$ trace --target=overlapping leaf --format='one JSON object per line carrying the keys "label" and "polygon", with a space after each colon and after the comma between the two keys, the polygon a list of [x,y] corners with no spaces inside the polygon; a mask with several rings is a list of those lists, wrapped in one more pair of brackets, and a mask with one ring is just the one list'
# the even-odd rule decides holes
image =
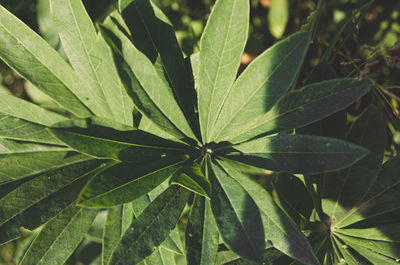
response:
{"label": "overlapping leaf", "polygon": [[75,71],[79,73],[78,77],[82,85],[79,92],[80,98],[97,116],[113,119],[124,124],[131,125],[133,122],[132,118],[133,104],[128,95],[119,77],[113,61],[111,51],[102,38],[98,36],[92,22],[83,5],[81,0],[50,0],[50,7],[54,23],[59,33],[63,47]]}
{"label": "overlapping leaf", "polygon": [[201,38],[200,49],[200,62],[198,82],[199,83],[198,94],[198,100],[200,127],[204,144],[211,142],[212,130],[234,82],[240,62],[241,55],[244,49],[247,38],[249,18],[249,1],[245,0],[226,0],[224,1],[217,1],[211,13],[204,31]]}
{"label": "overlapping leaf", "polygon": [[0,48],[0,57],[16,71],[63,107],[80,117],[87,117],[91,115],[90,111],[81,103],[82,97],[80,95],[81,87],[81,83],[76,81],[79,79],[72,69],[54,49],[22,22],[8,11],[2,6],[0,6]]}
{"label": "overlapping leaf", "polygon": [[81,241],[89,229],[98,211],[91,209],[80,209],[73,204],[62,211],[45,225],[24,256],[20,264],[22,265],[39,264],[45,264],[63,265],[65,262]]}
{"label": "overlapping leaf", "polygon": [[353,144],[332,138],[303,135],[292,135],[280,134],[282,135],[264,137],[240,144],[234,145],[231,149],[227,148],[226,155],[223,148],[220,152],[227,158],[254,166],[276,171],[284,171],[292,173],[296,173],[313,174],[335,170],[346,167],[354,163],[366,155],[367,150],[363,148]]}
{"label": "overlapping leaf", "polygon": [[156,249],[153,248],[160,245],[169,234],[171,230],[175,227],[188,198],[189,192],[178,186],[171,186],[153,201],[133,223],[124,235],[115,250],[109,264],[125,264],[129,263],[136,264],[148,256]]}

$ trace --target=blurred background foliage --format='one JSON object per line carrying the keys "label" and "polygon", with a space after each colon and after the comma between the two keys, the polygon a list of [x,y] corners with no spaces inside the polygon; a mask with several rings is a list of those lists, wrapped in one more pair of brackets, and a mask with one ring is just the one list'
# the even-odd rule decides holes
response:
{"label": "blurred background foliage", "polygon": [[[322,6],[322,13],[316,27],[316,33],[302,71],[298,79],[296,87],[301,87],[313,75],[324,74],[324,71],[334,72],[339,77],[367,78],[373,82],[374,86],[370,93],[348,109],[349,121],[353,120],[371,103],[376,105],[385,115],[388,127],[388,141],[386,153],[387,158],[397,155],[400,144],[400,0],[324,0]],[[310,15],[317,9],[317,0],[251,0],[251,14],[249,38],[245,51],[242,56],[242,69],[267,48],[277,41],[295,32],[308,23]],[[151,0],[163,10],[170,19],[176,30],[176,34],[185,56],[189,56],[199,50],[199,40],[213,4],[215,0]],[[0,0],[0,4],[16,15],[46,40],[63,55],[63,51],[49,13],[48,0]],[[11,93],[19,97],[33,101],[43,106],[57,111],[57,106],[48,98],[22,79],[4,64],[0,61],[0,93]],[[97,220],[98,230],[95,225],[68,264],[99,264],[96,258],[101,248],[101,228],[105,218],[100,214]],[[36,232],[22,231],[23,238],[0,247],[0,264],[17,264]],[[117,0],[83,0],[92,20],[99,23],[116,7]],[[271,259],[280,254],[272,252]]]}

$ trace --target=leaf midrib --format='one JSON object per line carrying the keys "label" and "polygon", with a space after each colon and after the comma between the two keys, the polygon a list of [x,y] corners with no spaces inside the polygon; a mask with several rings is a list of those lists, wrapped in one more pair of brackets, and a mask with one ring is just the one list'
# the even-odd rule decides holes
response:
{"label": "leaf midrib", "polygon": [[[92,73],[94,74],[97,85],[101,88],[101,92],[105,101],[107,108],[109,112],[115,120],[116,119],[113,112],[112,111],[104,91],[104,88],[101,83],[98,76],[91,59],[85,43],[76,18],[74,10],[71,4],[71,0],[69,0],[65,2],[67,2],[69,7],[71,11],[72,16],[74,20],[75,26],[77,30],[83,48],[86,56],[91,68]],[[94,47],[95,51],[97,49],[96,45],[98,44],[96,43],[95,42]],[[96,37],[96,42],[97,40],[97,35]]]}
{"label": "leaf midrib", "polygon": [[[264,78],[262,82],[260,82],[260,84],[248,98],[248,99],[243,102],[238,108],[235,108],[236,112],[232,114],[230,118],[225,124],[219,131],[217,135],[213,138],[217,139],[218,137],[229,124],[244,107],[249,101],[253,99],[254,95],[258,92],[260,88],[264,86],[270,78],[287,59],[299,46],[303,44],[303,42],[300,42],[286,55],[272,71],[268,76]],[[236,87],[239,83],[237,82],[241,80],[237,80],[230,90],[227,96],[227,98],[229,97],[234,87]],[[259,59],[260,61],[262,58],[260,55]],[[218,120],[219,116],[219,114],[217,118]]]}
{"label": "leaf midrib", "polygon": [[157,220],[166,208],[170,207],[169,206],[175,199],[176,194],[180,192],[182,188],[178,188],[172,195],[169,200],[154,217],[154,218],[146,228],[141,231],[143,232],[139,233],[139,234],[135,241],[128,247],[124,254],[123,253],[117,261],[116,264],[118,264],[124,257],[130,253],[133,246],[137,244],[137,243],[153,225]]}

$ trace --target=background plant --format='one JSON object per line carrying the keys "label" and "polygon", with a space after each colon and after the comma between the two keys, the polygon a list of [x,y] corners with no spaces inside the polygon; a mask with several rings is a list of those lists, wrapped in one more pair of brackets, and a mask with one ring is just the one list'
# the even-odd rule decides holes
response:
{"label": "background plant", "polygon": [[[273,163],[265,164],[268,160],[262,160],[260,164],[260,159],[265,159],[259,152],[271,151],[271,148],[282,148],[278,141],[292,141],[294,146],[286,147],[289,148],[299,148],[298,144],[299,138],[301,141],[314,141],[319,138],[303,137],[299,135],[298,139],[290,135],[283,135],[275,138],[261,138],[249,143],[231,147],[232,143],[217,144],[223,140],[229,140],[229,136],[236,132],[222,127],[222,136],[212,137],[212,129],[217,131],[217,135],[222,126],[235,128],[234,123],[224,125],[223,117],[229,120],[233,115],[223,109],[221,111],[221,124],[215,123],[216,128],[206,126],[209,120],[215,119],[215,113],[202,109],[205,104],[197,106],[193,87],[197,87],[201,103],[202,91],[212,86],[204,85],[204,73],[212,72],[211,64],[204,62],[214,57],[206,54],[212,50],[203,48],[203,67],[198,67],[196,55],[184,61],[177,46],[173,32],[168,24],[171,23],[160,13],[157,19],[143,1],[138,1],[136,8],[125,9],[125,16],[131,12],[150,12],[147,17],[150,28],[149,32],[140,32],[140,23],[127,19],[125,24],[117,13],[113,14],[113,19],[110,18],[101,26],[102,32],[107,41],[113,49],[113,55],[103,51],[106,51],[104,42],[98,37],[97,38],[93,29],[91,30],[91,22],[85,19],[71,27],[71,17],[69,21],[62,13],[54,20],[60,31],[61,39],[64,38],[64,52],[60,50],[60,53],[68,57],[75,70],[79,69],[80,78],[86,79],[88,90],[96,94],[85,94],[84,91],[75,92],[80,99],[75,101],[73,95],[69,94],[75,104],[67,104],[61,96],[55,99],[58,101],[57,105],[64,105],[64,109],[58,106],[57,111],[69,117],[55,115],[34,107],[33,105],[7,96],[7,103],[14,101],[14,104],[24,104],[24,108],[43,114],[41,116],[33,117],[30,113],[11,108],[5,103],[3,112],[22,119],[17,121],[6,116],[3,120],[7,126],[15,126],[10,128],[32,128],[26,131],[19,130],[16,134],[15,131],[3,130],[6,138],[20,141],[39,142],[53,145],[20,145],[22,143],[6,140],[2,143],[7,150],[15,150],[3,160],[6,166],[4,176],[10,177],[9,172],[15,173],[11,178],[28,177],[23,181],[12,182],[2,185],[5,195],[10,190],[15,189],[14,194],[24,194],[23,190],[30,190],[39,183],[49,183],[49,173],[39,177],[33,177],[42,170],[47,170],[54,167],[64,167],[64,165],[71,165],[71,168],[78,170],[76,172],[87,172],[98,165],[91,157],[76,154],[71,156],[71,149],[61,146],[61,142],[48,134],[39,124],[53,127],[75,127],[74,129],[63,130],[53,129],[51,132],[68,145],[69,147],[91,156],[104,159],[123,161],[115,165],[114,162],[98,161],[103,163],[95,170],[83,175],[79,182],[74,182],[73,185],[67,185],[63,191],[68,190],[69,196],[61,198],[56,202],[57,208],[52,208],[59,212],[68,203],[73,203],[84,183],[91,179],[85,189],[80,195],[80,205],[92,206],[109,206],[133,200],[139,189],[143,192],[153,189],[160,181],[171,175],[172,172],[180,169],[169,182],[181,185],[198,194],[191,204],[192,206],[186,237],[188,260],[195,263],[199,256],[198,252],[192,252],[200,247],[190,235],[190,231],[199,231],[195,228],[203,225],[194,221],[199,219],[197,216],[205,215],[204,222],[211,221],[208,201],[201,196],[211,197],[211,202],[226,203],[232,207],[232,211],[227,213],[218,212],[218,206],[212,207],[215,216],[221,220],[230,220],[231,226],[225,229],[239,233],[241,228],[235,224],[245,224],[247,219],[257,222],[257,204],[259,208],[261,199],[248,195],[246,190],[259,189],[263,201],[270,201],[270,209],[262,209],[264,229],[272,226],[270,224],[265,224],[265,217],[268,220],[284,218],[280,222],[286,224],[283,234],[270,237],[270,231],[265,231],[267,242],[263,243],[263,238],[259,238],[260,230],[252,231],[249,227],[244,226],[243,232],[251,241],[247,242],[255,247],[249,251],[235,245],[235,240],[226,236],[227,231],[218,223],[226,245],[246,259],[260,260],[263,254],[263,244],[269,249],[267,253],[271,253],[270,243],[288,255],[304,261],[308,255],[297,255],[292,246],[297,239],[307,246],[307,243],[295,227],[292,227],[291,221],[276,207],[266,192],[254,185],[246,177],[240,178],[243,172],[259,174],[259,170],[240,167],[235,163],[226,164],[227,161],[208,161],[208,170],[205,170],[206,160],[198,160],[196,165],[196,158],[209,157],[213,150],[212,157],[220,159],[221,157],[229,158],[257,166],[268,165],[267,168],[280,171],[283,170],[294,173],[315,173],[318,171],[326,171],[340,165],[332,165],[332,159],[322,161],[323,163],[314,165],[306,164],[295,157],[290,160],[291,164]],[[241,132],[237,133],[237,143],[259,135],[259,133],[272,134],[281,130],[289,130],[323,118],[336,110],[345,107],[355,99],[367,91],[364,89],[370,85],[367,82],[357,82],[350,79],[335,80],[309,85],[302,90],[293,92],[268,112],[268,108],[272,106],[294,82],[299,65],[292,67],[292,80],[285,80],[284,88],[275,100],[271,100],[270,106],[265,105],[265,102],[257,104],[257,100],[253,98],[250,106],[259,108],[260,113],[266,113],[266,117],[280,117],[280,113],[290,113],[279,120],[251,127],[250,133],[240,135]],[[104,233],[103,260],[111,255],[107,246],[113,246],[112,242],[118,241],[114,236],[122,233],[131,223],[132,213],[142,216],[134,221],[135,226],[146,225],[145,215],[139,215],[148,204],[164,189],[159,188],[132,204],[109,209]],[[96,212],[72,206],[67,208],[45,225],[45,229],[40,235],[36,242],[48,242],[54,251],[57,250],[57,242],[49,243],[47,240],[53,238],[57,228],[62,226],[66,216],[74,216],[77,223],[86,220],[86,226],[81,227],[81,233],[76,234],[75,241],[70,243],[70,247],[63,254],[64,259],[72,252],[89,228]],[[304,56],[304,50],[307,48],[308,36],[304,33],[295,35],[281,43],[254,62],[238,80],[236,91],[240,91],[241,83],[254,82],[256,79],[252,78],[252,72],[259,72],[259,67],[271,61],[282,52],[294,46],[293,44],[302,39],[305,46],[298,48],[297,56]],[[130,115],[132,107],[129,98],[124,93],[126,87],[140,112],[146,115],[139,120],[140,114],[135,117],[135,124],[142,130],[146,130],[167,138],[172,138],[167,134],[163,134],[145,116],[151,117],[151,120],[166,130],[176,138],[170,142],[139,131],[132,131],[133,118]],[[161,256],[174,259],[174,255],[170,251],[182,253],[176,230],[146,262],[157,263],[155,260]],[[120,192],[107,196],[107,189],[124,186],[132,180],[131,168],[141,168],[137,176],[145,174],[147,179],[141,185],[140,178],[138,182],[141,186],[131,189],[132,186],[122,196]],[[244,209],[253,209],[245,219],[240,218],[240,205],[228,199],[223,194],[234,193],[236,196],[238,191],[241,191],[243,201],[250,201]],[[147,75],[151,73],[152,80],[165,90],[163,96],[171,95],[169,101],[157,100],[157,97],[149,97],[153,99],[152,103],[144,93],[160,93],[151,89],[154,84],[148,82]],[[2,226],[8,237],[10,232],[14,233],[25,217],[16,218]],[[38,165],[37,161],[54,161],[52,165],[44,163],[39,168],[25,170],[14,162],[29,161],[32,165]],[[45,259],[49,254],[40,254],[37,249],[39,243],[33,244],[25,259],[29,261],[42,256]],[[40,75],[29,77],[35,84],[45,90],[53,85],[48,92],[51,93],[55,86],[53,84],[46,84]],[[69,89],[73,89],[76,84],[72,84],[74,73],[66,68],[63,82]],[[87,251],[99,237],[98,232],[88,232],[93,235],[88,241],[92,243],[84,242],[80,245]],[[162,199],[170,197],[170,189],[151,205],[146,214],[157,209]],[[175,66],[182,71],[188,71],[187,80],[173,79]],[[52,12],[71,9],[72,13],[80,14],[79,18],[84,18],[82,6],[66,7]],[[329,96],[330,100],[346,97],[346,101],[336,100],[338,105],[331,106],[331,109],[327,109],[324,97]],[[78,102],[83,102],[96,116],[84,120],[73,118],[77,115],[83,118],[88,116],[86,108]],[[122,82],[118,85],[121,94],[115,95],[115,91],[109,90],[120,75]],[[175,107],[175,113],[163,117],[162,112],[171,110],[170,104],[176,101],[180,108]],[[345,144],[336,140],[321,139],[326,146],[321,145],[321,150],[330,147],[331,141],[334,144]],[[228,251],[220,251],[219,257],[236,259],[238,256]],[[77,29],[85,29],[84,39],[73,39],[78,36],[70,33]],[[301,98],[310,100],[311,96],[317,103],[311,106],[301,106]],[[138,160],[137,154],[146,161],[158,158],[154,165],[143,166],[143,160]],[[21,72],[25,69],[8,57],[8,63]],[[237,98],[228,96],[224,106],[237,104]],[[235,66],[222,77],[225,78],[230,75],[232,80],[236,77]],[[101,64],[102,60],[114,61],[119,72],[112,70],[112,64]],[[193,110],[199,109],[202,134],[197,126],[197,116]],[[157,39],[159,26],[165,29],[163,39]],[[223,188],[236,186],[236,190],[219,192],[218,185]],[[238,112],[235,118],[242,123],[245,112]],[[242,49],[236,49],[236,63],[238,66]],[[298,114],[310,112],[318,112],[320,116],[316,117]],[[68,173],[65,168],[56,173],[66,175],[70,174],[72,179],[76,173]],[[299,237],[296,239],[290,236],[284,236],[287,231],[293,231]],[[51,217],[54,213],[41,215],[42,222]],[[135,147],[135,144],[146,144],[151,146],[143,149]],[[124,222],[122,227],[113,222],[119,218]],[[194,72],[197,86],[194,86],[190,72]],[[235,175],[237,183],[223,174]],[[162,168],[162,173],[148,173],[155,169]],[[301,250],[309,255],[308,258],[313,260],[313,255],[310,251]],[[218,104],[218,97],[215,104],[209,105],[218,109],[222,104]],[[252,152],[251,157],[240,155],[243,152]],[[96,90],[100,86],[105,93],[103,96]],[[119,141],[120,145],[106,144],[111,141]],[[257,151],[260,143],[269,145]],[[4,202],[7,202],[14,195],[6,195]],[[190,122],[187,125],[179,115],[182,115]],[[63,224],[70,229],[74,230],[73,224]],[[154,42],[150,43],[146,36],[150,34]],[[41,207],[46,207],[48,202],[40,201]],[[135,48],[136,45],[147,56],[147,58]],[[213,189],[212,193],[207,178],[211,180]],[[179,217],[180,214],[179,206],[174,213]],[[216,38],[209,45],[219,44]],[[191,84],[192,90],[182,90],[182,87],[190,87]],[[109,178],[117,173],[120,179]],[[212,194],[222,194],[222,197],[212,197]],[[139,68],[134,62],[140,60],[141,64]],[[111,106],[110,111],[107,111],[104,104]],[[90,51],[91,54],[85,58],[85,51]],[[179,139],[187,144],[173,142]],[[38,156],[38,147],[44,155]],[[279,161],[283,157],[275,156],[273,158]],[[82,164],[82,168],[76,168],[76,163]],[[151,234],[147,237],[147,243],[151,241]],[[102,148],[96,148],[96,143],[100,143]],[[205,40],[201,47],[208,47]],[[183,155],[184,163],[178,164]],[[293,243],[279,244],[288,240]],[[189,61],[194,66],[187,68]],[[34,157],[26,152],[35,152]],[[32,35],[28,29],[23,32]],[[202,148],[200,142],[207,143]],[[167,235],[167,231],[157,230]],[[211,116],[203,119],[201,115]],[[206,228],[217,229],[211,225]],[[145,257],[148,253],[141,250]],[[119,98],[119,104],[113,100]],[[272,213],[278,211],[278,217]],[[328,88],[321,92],[321,87]],[[55,154],[59,154],[58,159],[55,159]],[[181,199],[181,206],[186,200]],[[171,222],[171,229],[176,221]],[[8,208],[11,208],[9,204],[4,204]],[[85,60],[92,66],[88,67]],[[155,69],[150,62],[155,63]],[[203,98],[208,92],[203,92]],[[79,257],[79,251],[74,255]],[[220,26],[220,22],[213,22]],[[28,70],[24,76],[30,74]],[[29,181],[21,186],[22,182]],[[318,209],[318,204],[315,204],[315,208]],[[217,87],[220,92],[221,85]],[[70,111],[65,111],[66,106]],[[104,214],[99,215],[99,220]],[[10,56],[10,53],[2,56]],[[196,74],[199,68],[200,74]],[[268,86],[268,82],[262,84]],[[120,110],[114,110],[114,106]],[[275,143],[269,140],[275,139]],[[318,199],[315,195],[313,200]],[[174,64],[171,64],[172,57]],[[70,112],[75,114],[72,117]],[[26,120],[33,121],[29,123]],[[34,227],[35,224],[29,224]]]}

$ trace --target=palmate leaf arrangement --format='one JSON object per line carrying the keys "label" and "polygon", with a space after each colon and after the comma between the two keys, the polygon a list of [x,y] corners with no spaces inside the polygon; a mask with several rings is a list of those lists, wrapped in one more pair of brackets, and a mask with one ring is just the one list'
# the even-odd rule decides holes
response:
{"label": "palmate leaf arrangement", "polygon": [[[375,250],[370,254],[395,262],[393,252],[389,253],[392,241],[373,227],[362,237],[356,228],[341,229],[364,218],[357,210],[363,207],[363,202],[376,199],[386,191],[395,193],[400,183],[391,175],[392,167],[399,167],[398,159],[387,162],[380,177],[383,184],[372,187],[380,167],[384,141],[383,136],[377,152],[368,153],[370,141],[352,143],[351,132],[348,141],[321,136],[293,134],[292,130],[320,120],[346,107],[365,94],[370,86],[368,81],[341,78],[313,83],[287,93],[294,85],[309,45],[311,32],[307,28],[277,43],[263,53],[237,78],[238,69],[247,38],[249,14],[249,0],[217,0],[201,39],[200,52],[187,58],[183,57],[170,22],[162,12],[148,0],[119,0],[119,10],[112,13],[96,31],[80,0],[50,0],[51,13],[67,58],[67,62],[41,38],[0,5],[0,57],[23,77],[53,99],[66,112],[59,114],[10,95],[0,95],[0,244],[16,239],[22,227],[31,230],[43,226],[23,257],[20,264],[64,264],[85,237],[97,215],[108,211],[104,227],[100,264],[175,264],[174,254],[185,254],[187,264],[222,264],[237,259],[259,263],[265,260],[266,250],[275,249],[302,264],[319,264],[318,258],[326,263],[330,256],[333,264],[342,257],[353,257],[355,251],[365,255],[371,247],[363,245],[381,241],[381,255]],[[344,188],[352,175],[357,182],[365,172],[360,163],[367,168],[374,166],[362,192],[349,201],[353,210],[347,211],[330,203],[345,198],[331,194],[322,199],[322,205],[339,224],[326,221],[326,214],[320,214],[319,227],[332,224],[335,242],[331,244],[324,233],[313,232],[309,235],[312,246],[296,224],[296,217],[279,207],[268,192],[247,174],[267,170],[313,175],[342,170],[347,178],[320,176],[321,180],[342,181]],[[277,187],[280,199],[303,190],[301,180],[297,179]],[[190,205],[183,249],[177,226],[186,205]],[[368,217],[399,211],[393,199],[385,208],[366,208]],[[337,250],[334,245],[353,243],[358,247]],[[354,127],[355,135],[367,120],[362,116]],[[297,215],[305,220],[311,216]]]}

